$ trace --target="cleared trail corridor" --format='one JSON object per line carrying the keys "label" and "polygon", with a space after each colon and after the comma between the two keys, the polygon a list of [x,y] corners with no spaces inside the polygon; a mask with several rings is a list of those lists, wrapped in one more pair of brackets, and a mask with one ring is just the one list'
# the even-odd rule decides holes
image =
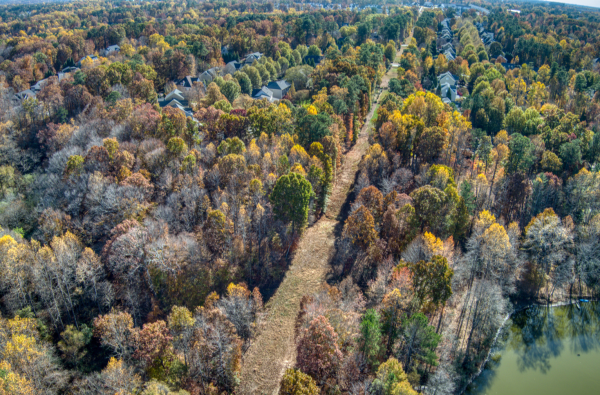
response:
{"label": "cleared trail corridor", "polygon": [[[244,356],[241,372],[241,381],[238,394],[276,395],[279,390],[280,381],[286,369],[294,365],[296,357],[296,349],[294,335],[296,318],[300,310],[300,303],[303,296],[313,294],[324,281],[335,251],[335,229],[339,224],[341,211],[352,189],[360,161],[368,149],[368,138],[372,127],[371,120],[377,106],[373,105],[360,132],[355,145],[346,155],[330,197],[327,214],[304,232],[289,268],[282,283],[266,305],[267,312],[258,335]],[[384,90],[379,96],[386,92],[389,80],[396,76],[396,68],[391,68],[383,78],[381,86]],[[404,45],[397,51],[397,58],[401,55]],[[412,35],[406,40],[411,41]]]}

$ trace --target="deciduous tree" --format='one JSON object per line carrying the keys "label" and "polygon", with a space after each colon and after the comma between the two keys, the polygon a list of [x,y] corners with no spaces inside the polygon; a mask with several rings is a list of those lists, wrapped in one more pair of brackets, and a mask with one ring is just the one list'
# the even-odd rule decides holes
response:
{"label": "deciduous tree", "polygon": [[297,345],[297,365],[300,370],[314,378],[317,383],[323,383],[328,378],[334,376],[342,360],[342,355],[337,343],[338,336],[326,318],[322,316],[318,316],[312,320],[308,328],[303,331]]}

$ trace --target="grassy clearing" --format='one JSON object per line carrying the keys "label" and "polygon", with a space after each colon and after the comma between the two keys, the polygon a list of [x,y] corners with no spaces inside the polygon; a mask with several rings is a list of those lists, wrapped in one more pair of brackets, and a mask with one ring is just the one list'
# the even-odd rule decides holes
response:
{"label": "grassy clearing", "polygon": [[375,123],[377,119],[378,114],[378,110],[380,106],[379,99],[378,102],[376,105],[374,112],[374,114],[371,120],[371,123]]}
{"label": "grassy clearing", "polygon": [[350,192],[358,169],[358,164],[369,147],[368,136],[372,128],[370,122],[373,115],[373,109],[369,114],[356,143],[346,155],[330,197],[327,214],[304,232],[296,250],[291,264],[279,288],[266,305],[267,311],[266,315],[259,325],[259,333],[244,356],[241,374],[241,384],[237,394],[272,394],[277,393],[280,381],[286,369],[294,365],[296,355],[294,334],[296,318],[300,310],[300,302],[303,296],[315,292],[325,280],[325,276],[329,268],[329,264],[335,252],[335,229],[341,219],[340,214]]}
{"label": "grassy clearing", "polygon": [[[360,161],[369,148],[369,135],[374,130],[372,120],[376,119],[379,103],[370,111],[358,137],[357,142],[345,156],[345,160],[337,176],[330,198],[326,215],[305,231],[299,243],[291,264],[280,286],[266,306],[266,315],[259,324],[257,336],[244,356],[241,372],[241,384],[237,392],[241,395],[252,394],[278,394],[280,380],[286,369],[294,365],[296,358],[295,338],[294,338],[296,318],[300,310],[300,302],[303,296],[315,292],[325,280],[325,276],[329,268],[329,263],[335,252],[335,227],[342,221],[341,214],[343,206],[351,192]],[[392,69],[384,77],[381,85],[385,92],[391,75],[396,75],[396,70]]]}

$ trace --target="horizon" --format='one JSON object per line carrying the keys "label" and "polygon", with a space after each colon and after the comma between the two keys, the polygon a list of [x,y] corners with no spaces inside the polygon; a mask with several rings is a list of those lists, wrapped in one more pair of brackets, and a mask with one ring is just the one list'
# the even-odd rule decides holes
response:
{"label": "horizon", "polygon": [[600,5],[597,0],[545,0],[552,3],[561,3],[573,5],[578,5],[592,7],[598,9],[600,9]]}

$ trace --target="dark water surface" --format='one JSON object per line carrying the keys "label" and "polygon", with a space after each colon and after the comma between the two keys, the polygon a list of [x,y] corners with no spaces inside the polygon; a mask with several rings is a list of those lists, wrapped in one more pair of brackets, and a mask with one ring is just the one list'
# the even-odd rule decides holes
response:
{"label": "dark water surface", "polygon": [[500,339],[497,351],[482,373],[467,390],[468,395],[538,395],[600,394],[600,305],[596,302],[580,303],[581,311],[574,305],[555,307],[544,307],[532,308],[515,314],[507,323]]}

